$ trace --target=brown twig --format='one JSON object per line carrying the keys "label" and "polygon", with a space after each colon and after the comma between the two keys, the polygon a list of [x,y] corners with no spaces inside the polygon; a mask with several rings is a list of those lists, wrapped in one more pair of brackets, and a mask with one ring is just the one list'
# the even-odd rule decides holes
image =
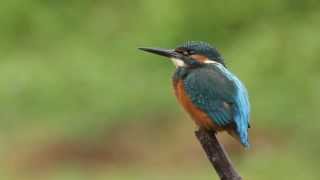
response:
{"label": "brown twig", "polygon": [[226,152],[223,147],[219,142],[216,137],[216,133],[212,131],[208,131],[204,129],[201,128],[195,132],[196,136],[201,144],[207,156],[207,157],[215,169],[221,180],[241,180],[242,178],[234,168]]}

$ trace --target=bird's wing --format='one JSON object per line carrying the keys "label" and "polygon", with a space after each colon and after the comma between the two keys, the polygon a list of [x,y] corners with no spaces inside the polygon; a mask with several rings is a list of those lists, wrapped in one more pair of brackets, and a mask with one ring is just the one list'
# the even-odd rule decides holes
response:
{"label": "bird's wing", "polygon": [[216,124],[220,126],[225,126],[233,121],[233,114],[231,106],[234,102],[234,96],[236,92],[236,88],[234,83],[224,76],[218,69],[208,68],[197,68],[185,78],[184,84],[187,94],[193,103],[202,110],[207,113],[214,122]]}
{"label": "bird's wing", "polygon": [[236,126],[236,131],[240,138],[242,143],[244,144],[248,143],[248,136],[247,131],[249,124],[249,115],[250,107],[246,90],[242,83],[230,72],[220,64],[213,64],[211,65],[207,65],[207,67],[195,69],[184,79],[184,84],[187,94],[190,98],[193,103],[202,110],[207,113],[214,123],[220,126],[225,126],[233,122]]}

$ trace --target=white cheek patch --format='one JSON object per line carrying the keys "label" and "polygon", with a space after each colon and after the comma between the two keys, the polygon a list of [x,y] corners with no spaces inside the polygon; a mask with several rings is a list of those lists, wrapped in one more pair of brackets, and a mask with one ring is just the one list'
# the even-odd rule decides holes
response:
{"label": "white cheek patch", "polygon": [[206,64],[217,64],[219,63],[213,60],[207,59],[203,62]]}
{"label": "white cheek patch", "polygon": [[185,64],[182,60],[174,58],[171,58],[171,59],[173,63],[176,67],[184,67],[185,65]]}

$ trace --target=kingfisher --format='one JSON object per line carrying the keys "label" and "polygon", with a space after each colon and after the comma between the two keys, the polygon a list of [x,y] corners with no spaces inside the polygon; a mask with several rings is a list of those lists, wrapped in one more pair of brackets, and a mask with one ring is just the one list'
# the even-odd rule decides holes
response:
{"label": "kingfisher", "polygon": [[176,68],[172,78],[173,85],[175,94],[178,101],[199,127],[211,131],[218,132],[225,131],[241,143],[245,148],[249,148],[248,128],[250,128],[249,120],[250,110],[250,105],[247,91],[244,85],[226,66],[223,58],[216,48],[205,42],[195,41],[189,41],[173,49],[151,48],[143,47],[138,49],[151,53],[166,57],[172,60]]}

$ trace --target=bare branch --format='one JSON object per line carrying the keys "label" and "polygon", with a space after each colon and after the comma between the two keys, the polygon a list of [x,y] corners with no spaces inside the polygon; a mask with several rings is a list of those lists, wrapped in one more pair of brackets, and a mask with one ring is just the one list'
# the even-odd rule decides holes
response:
{"label": "bare branch", "polygon": [[201,144],[207,156],[207,157],[215,169],[221,180],[242,180],[241,176],[238,173],[234,168],[226,152],[223,147],[219,142],[214,131],[208,131],[204,129],[200,128],[199,130],[195,132],[196,136]]}

